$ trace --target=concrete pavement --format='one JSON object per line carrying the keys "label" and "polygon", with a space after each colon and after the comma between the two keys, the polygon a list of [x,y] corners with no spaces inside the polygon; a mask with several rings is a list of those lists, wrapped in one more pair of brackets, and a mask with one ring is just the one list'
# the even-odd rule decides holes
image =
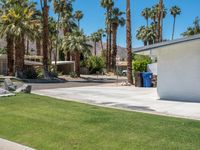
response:
{"label": "concrete pavement", "polygon": [[157,94],[156,89],[150,88],[150,89],[130,87],[115,86],[111,86],[107,85],[108,86],[91,86],[85,87],[63,88],[55,89],[37,90],[33,91],[33,93],[52,97],[64,100],[69,100],[92,104],[102,106],[129,110],[133,111],[137,111],[149,113],[162,115],[166,115],[185,118],[200,120],[200,103],[182,102],[166,100],[159,100]]}
{"label": "concrete pavement", "polygon": [[0,138],[0,150],[34,150],[34,149],[21,145],[14,142],[13,142],[3,139]]}

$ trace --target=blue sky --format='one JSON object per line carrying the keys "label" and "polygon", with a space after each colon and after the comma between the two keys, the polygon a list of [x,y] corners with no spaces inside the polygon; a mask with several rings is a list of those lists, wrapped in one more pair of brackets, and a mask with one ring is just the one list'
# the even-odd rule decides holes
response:
{"label": "blue sky", "polygon": [[[81,28],[83,28],[84,32],[88,35],[96,31],[100,28],[105,28],[105,14],[104,16],[105,11],[104,9],[100,7],[100,0],[75,0],[74,5],[74,9],[77,10],[82,10],[84,14],[84,17],[81,22]],[[181,38],[180,34],[185,31],[188,26],[192,25],[193,21],[196,16],[200,16],[200,12],[199,8],[200,4],[200,0],[164,0],[165,5],[168,9],[169,10],[172,6],[176,5],[180,7],[182,11],[181,15],[177,17],[177,21],[175,33],[175,38]],[[146,23],[145,19],[140,15],[142,10],[146,7],[150,7],[159,1],[160,0],[131,0],[132,18],[132,29],[133,43],[133,47],[138,47],[142,46],[142,42],[137,40],[135,37],[136,31],[141,25],[145,25]],[[172,30],[173,18],[168,11],[168,15],[164,21],[164,32],[163,30],[164,39],[170,39]],[[126,47],[126,36],[125,27],[121,28],[119,28],[118,37],[118,45]],[[126,0],[115,0],[115,6],[120,8],[123,11],[125,11],[126,4]]]}

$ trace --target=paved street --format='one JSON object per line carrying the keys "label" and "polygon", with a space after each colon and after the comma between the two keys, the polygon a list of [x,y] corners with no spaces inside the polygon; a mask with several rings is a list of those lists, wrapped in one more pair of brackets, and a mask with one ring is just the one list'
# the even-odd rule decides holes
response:
{"label": "paved street", "polygon": [[134,111],[138,111],[155,114],[168,115],[173,116],[200,120],[200,103],[181,102],[175,101],[167,101],[158,99],[156,89],[151,88],[149,89],[130,87],[126,87],[110,85],[104,86],[101,85],[97,86],[78,87],[70,88],[48,89],[38,90],[34,90],[33,93],[41,95],[44,95],[64,100],[70,100],[75,101],[108,107],[123,109]]}

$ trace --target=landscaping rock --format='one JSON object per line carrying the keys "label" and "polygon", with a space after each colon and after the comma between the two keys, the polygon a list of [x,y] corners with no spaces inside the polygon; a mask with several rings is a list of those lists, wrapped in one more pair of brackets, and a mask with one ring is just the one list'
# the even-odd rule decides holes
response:
{"label": "landscaping rock", "polygon": [[15,91],[17,87],[10,79],[5,79],[4,82],[5,90],[10,91]]}
{"label": "landscaping rock", "polygon": [[9,91],[5,90],[0,88],[0,95],[9,94]]}
{"label": "landscaping rock", "polygon": [[123,82],[119,85],[124,86],[131,86],[131,84],[127,82]]}
{"label": "landscaping rock", "polygon": [[8,91],[1,88],[0,89],[0,97],[13,96],[15,96],[15,94],[11,93]]}
{"label": "landscaping rock", "polygon": [[24,84],[24,85],[16,90],[17,93],[20,93],[21,92],[30,94],[32,89],[32,87],[33,86],[29,85]]}

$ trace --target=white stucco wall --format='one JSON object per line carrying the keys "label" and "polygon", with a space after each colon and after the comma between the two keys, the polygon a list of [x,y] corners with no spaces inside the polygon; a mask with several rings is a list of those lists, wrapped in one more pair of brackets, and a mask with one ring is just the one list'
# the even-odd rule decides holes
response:
{"label": "white stucco wall", "polygon": [[180,100],[195,101],[199,101],[200,103],[200,40],[193,40],[195,41],[191,41],[163,47],[158,49],[158,95],[159,95],[161,99]]}

